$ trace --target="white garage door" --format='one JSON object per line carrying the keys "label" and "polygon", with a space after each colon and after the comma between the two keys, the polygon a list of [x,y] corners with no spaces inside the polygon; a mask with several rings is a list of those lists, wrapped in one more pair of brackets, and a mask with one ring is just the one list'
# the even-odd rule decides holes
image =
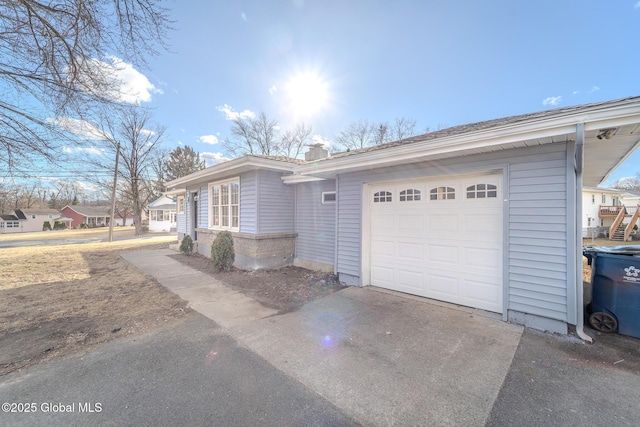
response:
{"label": "white garage door", "polygon": [[444,177],[430,180],[393,182],[384,184],[372,184],[370,188],[370,272],[372,285],[453,303],[501,313],[503,296],[502,272],[503,226],[501,175],[492,174],[461,177]]}

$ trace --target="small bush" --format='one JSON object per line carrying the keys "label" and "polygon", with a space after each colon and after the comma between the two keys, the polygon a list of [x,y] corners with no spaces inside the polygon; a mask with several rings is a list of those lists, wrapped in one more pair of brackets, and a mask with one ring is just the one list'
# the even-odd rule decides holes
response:
{"label": "small bush", "polygon": [[43,224],[42,231],[51,231],[52,228],[51,225],[49,221],[45,221]]}
{"label": "small bush", "polygon": [[231,233],[227,231],[221,231],[216,237],[211,247],[211,257],[214,267],[218,271],[229,271],[235,261],[235,257],[233,239]]}
{"label": "small bush", "polygon": [[59,221],[55,221],[54,224],[53,229],[56,230],[63,230],[67,228],[67,226],[65,222]]}
{"label": "small bush", "polygon": [[189,235],[185,235],[182,240],[179,248],[181,252],[185,255],[189,256],[192,254],[194,245],[192,239]]}
{"label": "small bush", "polygon": [[84,223],[82,223],[81,225],[80,223],[80,228],[83,229],[87,229],[89,228],[88,224]]}

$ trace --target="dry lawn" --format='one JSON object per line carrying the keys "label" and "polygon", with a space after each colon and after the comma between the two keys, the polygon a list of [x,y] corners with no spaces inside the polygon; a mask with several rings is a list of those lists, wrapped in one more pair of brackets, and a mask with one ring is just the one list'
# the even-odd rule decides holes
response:
{"label": "dry lawn", "polygon": [[[22,241],[45,240],[80,239],[90,239],[107,238],[108,234],[108,227],[100,227],[95,229],[57,230],[42,232],[16,233],[0,234],[0,242],[7,241]],[[135,233],[135,228],[131,226],[125,227],[114,227],[114,237],[132,237]]]}
{"label": "dry lawn", "polygon": [[[109,243],[97,243],[0,248],[0,362],[0,375],[44,360],[79,351],[84,351],[118,337],[143,333],[161,325],[182,318],[190,312],[185,301],[165,289],[153,279],[140,272],[120,257],[123,251],[162,248],[175,241],[175,237],[168,236],[147,240],[128,240]],[[87,230],[82,230],[82,237],[87,236]]]}

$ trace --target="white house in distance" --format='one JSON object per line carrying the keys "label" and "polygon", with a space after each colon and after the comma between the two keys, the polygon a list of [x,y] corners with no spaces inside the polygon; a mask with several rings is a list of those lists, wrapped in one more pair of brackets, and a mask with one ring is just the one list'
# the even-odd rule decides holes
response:
{"label": "white house in distance", "polygon": [[161,197],[152,202],[148,205],[149,217],[149,232],[168,232],[176,230],[176,204],[175,200],[167,196],[161,196]]}
{"label": "white house in distance", "polygon": [[593,187],[583,187],[582,208],[583,215],[582,226],[582,238],[596,237],[625,241],[631,239],[634,225],[638,223],[638,208],[640,196],[617,189]]}
{"label": "white house in distance", "polygon": [[0,233],[36,232],[43,231],[43,224],[48,221],[53,228],[55,221],[64,222],[70,228],[71,218],[62,217],[59,211],[54,209],[18,209],[14,210],[13,214],[8,214],[0,216]]}

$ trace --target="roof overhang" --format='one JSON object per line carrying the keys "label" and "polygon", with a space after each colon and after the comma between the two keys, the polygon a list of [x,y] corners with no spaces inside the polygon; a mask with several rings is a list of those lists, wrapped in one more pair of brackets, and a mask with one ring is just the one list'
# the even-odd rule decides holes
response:
{"label": "roof overhang", "polygon": [[236,176],[242,173],[257,169],[287,172],[292,172],[296,164],[288,162],[247,155],[222,163],[213,166],[180,178],[167,182],[164,186],[169,190],[163,194],[169,195],[182,194],[175,192],[179,190],[183,192],[189,186],[208,182],[232,176]]}
{"label": "roof overhang", "polygon": [[[294,174],[302,176],[311,176],[319,178],[332,178],[339,174],[375,168],[491,152],[515,148],[571,141],[575,141],[577,124],[584,123],[585,135],[585,149],[584,186],[597,186],[640,145],[640,98],[628,99],[579,108],[568,112],[564,111],[514,123],[471,132],[404,144],[332,158],[295,167]],[[615,133],[607,139],[598,139],[601,130],[615,128]],[[285,182],[292,182],[303,178],[285,177]]]}

